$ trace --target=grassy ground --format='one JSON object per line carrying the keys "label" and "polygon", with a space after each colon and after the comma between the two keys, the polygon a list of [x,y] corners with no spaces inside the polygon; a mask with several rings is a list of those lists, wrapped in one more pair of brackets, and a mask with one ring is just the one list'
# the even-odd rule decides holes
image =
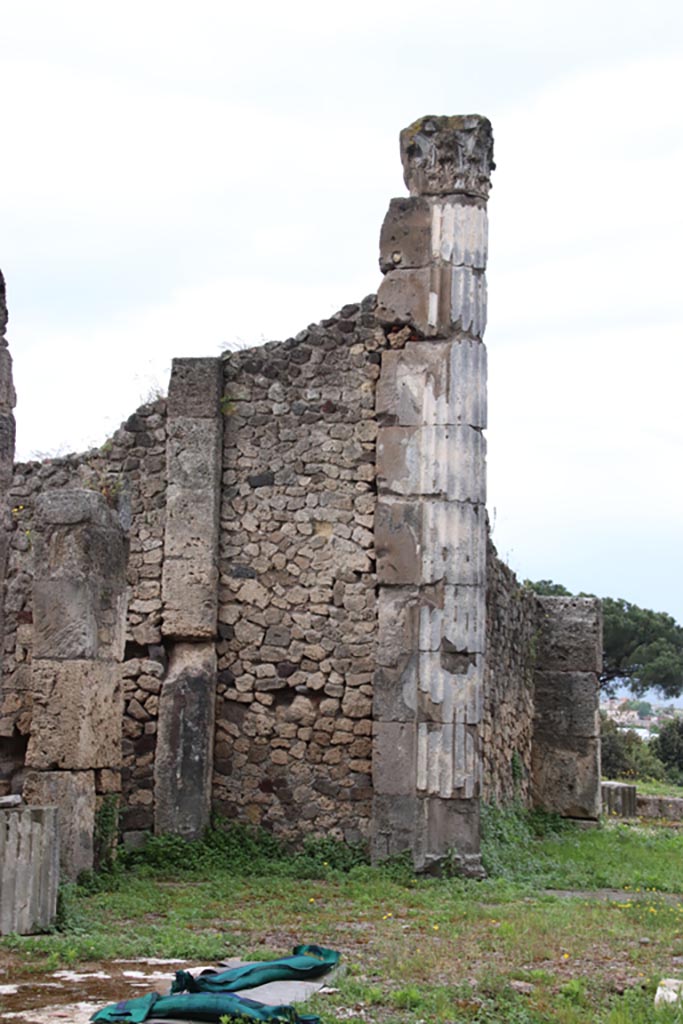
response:
{"label": "grassy ground", "polygon": [[677,785],[673,783],[653,780],[649,781],[636,780],[637,792],[647,795],[666,796],[681,798],[683,796],[683,786]]}
{"label": "grassy ground", "polygon": [[517,1024],[596,1022],[600,1024],[666,1024],[683,1018],[674,1011],[653,1011],[653,994],[660,976],[683,976],[683,834],[673,830],[609,824],[599,829],[584,831],[511,813],[487,812],[483,855],[491,877],[482,882],[448,879],[415,879],[404,862],[373,870],[356,853],[326,842],[309,848],[303,856],[283,858],[273,843],[242,832],[218,833],[191,851],[179,840],[155,841],[144,862],[113,878],[109,890],[71,888],[64,893],[60,931],[38,937],[9,937],[0,942],[0,960],[8,975],[29,969],[38,977],[60,965],[95,964],[112,958],[142,956],[181,957],[209,961],[228,956],[255,958],[286,955],[298,942],[315,942],[341,950],[346,969],[334,992],[311,1001],[311,1011],[320,1013],[324,1024],[347,1021],[406,1024],[511,1022]]}

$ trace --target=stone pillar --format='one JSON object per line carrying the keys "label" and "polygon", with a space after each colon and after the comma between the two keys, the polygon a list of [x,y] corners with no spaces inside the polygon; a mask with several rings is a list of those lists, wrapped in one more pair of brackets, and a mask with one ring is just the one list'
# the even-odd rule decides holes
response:
{"label": "stone pillar", "polygon": [[222,364],[220,358],[174,359],[169,390],[167,420],[167,507],[162,585],[163,617],[162,630],[169,656],[169,670],[161,688],[155,767],[155,833],[174,832],[190,837],[199,835],[209,822],[215,717],[217,607],[218,603],[218,550],[222,438]]}
{"label": "stone pillar", "polygon": [[120,791],[122,692],[120,664],[124,652],[126,603],[126,547],[123,532],[116,516],[100,494],[87,490],[55,490],[41,495],[36,503],[33,537],[34,554],[32,692],[33,712],[26,762],[29,771],[24,786],[24,797],[30,804],[56,804],[60,810],[60,841],[62,870],[68,879],[93,868],[95,818],[99,803]]}
{"label": "stone pillar", "polygon": [[557,597],[540,597],[540,624],[534,683],[534,725],[532,745],[532,799],[535,806],[570,818],[597,819],[601,810],[601,779],[599,711],[599,673],[602,667],[602,617],[600,600],[592,598]]}
{"label": "stone pillar", "polygon": [[401,155],[410,198],[392,200],[380,237],[380,264],[385,276],[379,291],[377,315],[385,326],[388,348],[384,353],[377,392],[378,438],[378,500],[375,533],[379,595],[379,666],[375,677],[373,772],[374,790],[373,853],[378,859],[410,849],[417,869],[429,869],[450,853],[464,872],[479,874],[480,731],[485,630],[486,513],[485,496],[486,352],[482,340],[486,319],[487,200],[493,163],[491,125],[484,117],[424,117],[401,133]]}
{"label": "stone pillar", "polygon": [[5,284],[3,275],[0,271],[0,676],[1,678],[4,644],[4,587],[6,576],[8,551],[10,535],[10,513],[8,494],[12,481],[15,447],[15,421],[13,411],[16,404],[16,396],[13,384],[12,371],[12,361],[5,336],[8,317],[5,295]]}

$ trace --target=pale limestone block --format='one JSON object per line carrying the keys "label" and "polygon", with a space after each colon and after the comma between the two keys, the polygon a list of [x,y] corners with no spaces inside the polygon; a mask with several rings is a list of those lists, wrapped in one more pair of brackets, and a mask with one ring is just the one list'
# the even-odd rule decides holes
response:
{"label": "pale limestone block", "polygon": [[216,628],[218,571],[215,565],[205,560],[201,562],[198,557],[189,558],[167,558],[164,563],[162,577],[162,590],[164,605],[162,631],[165,636],[208,638],[214,635]]}
{"label": "pale limestone block", "polygon": [[404,495],[428,495],[441,497],[453,501],[468,501],[484,504],[486,497],[486,443],[481,431],[465,425],[432,425],[423,427],[389,426],[379,428],[377,449],[377,476],[379,491]]}
{"label": "pale limestone block", "polygon": [[[435,262],[440,261],[456,266],[464,266],[484,271],[487,261],[488,222],[485,208],[464,202],[448,200],[444,201],[432,200],[431,215],[431,257]],[[412,202],[420,202],[414,198]]]}
{"label": "pale limestone block", "polygon": [[449,724],[445,723],[422,722],[418,725],[417,742],[417,790],[421,793],[449,798],[456,795],[469,798],[476,794],[480,773],[480,759],[476,732],[462,723]]}
{"label": "pale limestone block", "polygon": [[441,580],[451,584],[484,587],[485,581],[487,533],[485,510],[480,506],[459,502],[425,501],[423,506],[421,521],[420,553],[421,557],[420,578],[424,583],[435,583]]}
{"label": "pale limestone block", "polygon": [[208,487],[194,489],[182,487],[172,483],[167,488],[166,529],[164,550],[166,558],[207,557],[215,558],[216,542],[218,527],[218,488]]}
{"label": "pale limestone block", "polygon": [[382,369],[376,392],[376,410],[379,417],[387,422],[402,426],[426,426],[434,424],[463,424],[482,429],[486,428],[486,396],[487,362],[485,345],[469,338],[457,341],[437,342],[427,345],[420,342],[408,342],[403,350],[382,353]]}
{"label": "pale limestone block", "polygon": [[61,769],[82,770],[119,766],[121,757],[121,725],[123,702],[119,665],[111,662],[85,661],[55,661],[43,659],[33,662],[33,714],[26,763],[29,767],[46,770]]}
{"label": "pale limestone block", "polygon": [[222,425],[219,419],[197,419],[185,416],[169,419],[166,451],[168,480],[178,490],[187,489],[192,491],[215,490],[218,483],[219,452],[222,435]]}
{"label": "pale limestone block", "polygon": [[398,666],[417,651],[418,645],[421,592],[415,587],[381,587],[379,591],[377,610],[378,616],[378,633],[377,664],[383,666]]}
{"label": "pale limestone block", "polygon": [[213,643],[178,643],[171,648],[167,675],[161,688],[154,774],[154,828],[156,834],[171,833],[197,838],[209,823],[213,761],[213,745],[215,718],[216,655]]}
{"label": "pale limestone block", "polygon": [[455,655],[442,651],[438,652],[420,652],[417,662],[418,704],[418,717],[422,720],[449,724],[457,721],[466,724],[477,724],[481,721],[483,682],[483,657],[479,655]]}
{"label": "pale limestone block", "polygon": [[93,841],[96,805],[95,776],[94,771],[58,771],[36,772],[27,774],[24,784],[24,798],[30,805],[54,805],[58,808],[59,858],[62,877],[74,882],[82,871],[92,870],[94,865],[94,852]]}
{"label": "pale limestone block", "polygon": [[485,648],[485,631],[486,597],[483,587],[456,586],[440,583],[430,588],[423,588],[421,592],[418,647],[422,651],[441,651],[446,640],[450,651],[483,653]]}

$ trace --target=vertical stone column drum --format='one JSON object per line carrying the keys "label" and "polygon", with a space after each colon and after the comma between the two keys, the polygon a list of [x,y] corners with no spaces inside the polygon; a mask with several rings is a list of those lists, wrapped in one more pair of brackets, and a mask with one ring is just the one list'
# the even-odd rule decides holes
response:
{"label": "vertical stone column drum", "polygon": [[401,133],[401,155],[410,198],[392,200],[380,237],[380,264],[386,276],[379,290],[377,316],[384,324],[389,348],[383,354],[377,393],[378,435],[378,500],[375,534],[379,596],[379,650],[374,699],[374,857],[381,858],[410,848],[417,868],[426,869],[453,852],[464,872],[479,873],[480,734],[485,627],[486,523],[485,506],[486,351],[482,341],[486,320],[487,201],[493,164],[491,125],[484,117],[424,117]]}
{"label": "vertical stone column drum", "polygon": [[98,792],[120,789],[121,739],[123,706],[120,664],[124,651],[126,603],[126,542],[116,515],[99,492],[77,489],[48,491],[37,499],[33,535],[35,570],[33,593],[33,651],[32,670],[33,714],[25,764],[30,770],[24,785],[24,798],[31,804],[55,804],[59,807],[61,866],[66,878],[75,878],[81,870],[92,869],[94,861],[94,828]]}

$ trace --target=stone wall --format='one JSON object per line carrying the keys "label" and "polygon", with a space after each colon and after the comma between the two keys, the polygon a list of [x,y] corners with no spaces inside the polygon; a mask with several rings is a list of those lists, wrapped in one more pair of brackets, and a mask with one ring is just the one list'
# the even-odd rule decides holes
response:
{"label": "stone wall", "polygon": [[375,388],[386,337],[374,318],[373,296],[285,342],[225,356],[223,482],[221,511],[217,721],[213,802],[220,814],[265,825],[285,837],[312,830],[355,841],[368,836],[371,808],[372,685],[377,626],[373,535],[375,500]]}
{"label": "stone wall", "polygon": [[489,542],[487,557],[487,654],[484,681],[484,703],[482,724],[483,780],[482,796],[485,801],[504,805],[518,799],[527,806],[531,799],[532,745],[534,710],[534,672],[538,646],[539,614],[539,600],[532,591],[521,586],[512,570],[498,559],[494,546]]}
{"label": "stone wall", "polygon": [[127,628],[124,736],[123,787],[132,820],[130,827],[147,827],[151,822],[150,811],[143,818],[134,816],[151,787],[157,709],[149,686],[163,674],[165,658],[161,642],[161,581],[165,511],[166,471],[165,400],[160,399],[139,408],[101,448],[82,454],[16,464],[6,498],[9,522],[9,538],[4,607],[5,620],[3,674],[0,689],[0,792],[21,792],[23,763],[31,721],[32,700],[30,674],[33,636],[32,592],[34,575],[33,543],[35,504],[41,494],[60,489],[79,487],[101,494],[116,510],[129,541],[127,576],[129,591]]}
{"label": "stone wall", "polygon": [[[492,165],[492,131],[485,117],[421,118],[401,134],[401,151],[410,197],[392,200],[380,237],[381,291],[286,341],[215,358],[174,360],[168,396],[141,407],[99,451],[12,466],[14,396],[5,335],[4,287],[0,292],[0,568],[5,569],[0,696],[0,792],[20,791],[33,714],[34,576],[36,506],[45,495],[72,487],[97,492],[116,513],[128,539],[126,644],[120,672],[123,681],[122,764],[94,778],[98,794],[123,792],[122,830],[135,843],[151,831],[197,835],[208,822],[211,806],[226,818],[263,825],[286,839],[314,832],[353,841],[370,840],[376,858],[410,849],[417,868],[435,865],[455,847],[464,870],[479,871],[479,800],[553,802],[553,767],[580,758],[587,797],[596,790],[596,736],[588,735],[596,675],[598,612],[584,606],[579,631],[588,631],[589,658],[576,643],[564,658],[558,656],[564,605],[547,611],[486,548],[485,480],[487,196]],[[568,800],[561,813],[594,813],[595,803]],[[580,689],[586,713],[580,721],[568,711]]]}

